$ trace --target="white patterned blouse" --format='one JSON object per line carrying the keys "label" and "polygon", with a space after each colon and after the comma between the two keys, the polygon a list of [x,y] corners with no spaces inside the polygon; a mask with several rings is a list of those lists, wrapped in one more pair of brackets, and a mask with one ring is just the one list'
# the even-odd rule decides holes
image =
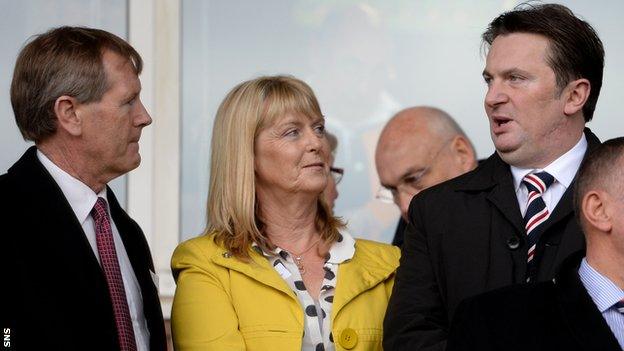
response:
{"label": "white patterned blouse", "polygon": [[277,272],[296,294],[304,311],[304,333],[302,345],[302,351],[335,351],[333,336],[331,334],[331,314],[333,299],[337,281],[338,265],[352,258],[355,251],[355,241],[352,236],[345,231],[341,231],[338,239],[331,247],[324,263],[325,274],[318,300],[314,300],[308,292],[293,257],[285,250],[278,247],[271,252],[264,252],[254,243],[254,249],[265,256],[271,263]]}

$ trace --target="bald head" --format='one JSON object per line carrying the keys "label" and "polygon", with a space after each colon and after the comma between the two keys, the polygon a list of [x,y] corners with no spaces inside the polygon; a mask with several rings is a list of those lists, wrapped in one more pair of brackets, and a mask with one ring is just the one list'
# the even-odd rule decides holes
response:
{"label": "bald head", "polygon": [[407,208],[412,196],[426,188],[457,176],[476,167],[476,162],[474,150],[470,142],[458,124],[445,112],[436,108],[423,106],[409,108],[401,111],[391,118],[382,131],[377,146],[375,156],[377,171],[382,185],[392,192],[395,203],[400,207],[403,217],[407,218]]}

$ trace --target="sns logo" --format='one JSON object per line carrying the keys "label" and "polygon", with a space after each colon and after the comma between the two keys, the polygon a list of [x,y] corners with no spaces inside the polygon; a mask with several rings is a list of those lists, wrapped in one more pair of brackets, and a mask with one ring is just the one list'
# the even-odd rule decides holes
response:
{"label": "sns logo", "polygon": [[11,346],[11,329],[9,328],[3,328],[3,347],[6,348],[12,347]]}

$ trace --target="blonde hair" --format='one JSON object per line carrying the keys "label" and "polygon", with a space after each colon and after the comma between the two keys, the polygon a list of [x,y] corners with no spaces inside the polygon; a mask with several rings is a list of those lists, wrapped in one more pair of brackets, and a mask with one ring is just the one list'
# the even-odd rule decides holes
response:
{"label": "blonde hair", "polygon": [[[290,76],[266,76],[243,82],[230,91],[220,105],[214,123],[211,147],[211,164],[207,212],[208,223],[205,234],[215,232],[215,239],[235,256],[244,259],[248,258],[250,245],[254,242],[267,252],[275,248],[263,231],[264,226],[258,212],[255,184],[254,151],[255,139],[261,129],[288,113],[299,113],[311,118],[322,116],[318,102],[311,88],[302,81]],[[341,220],[334,216],[319,193],[316,221],[316,227],[325,243],[330,244],[338,239],[338,230],[344,226]]]}

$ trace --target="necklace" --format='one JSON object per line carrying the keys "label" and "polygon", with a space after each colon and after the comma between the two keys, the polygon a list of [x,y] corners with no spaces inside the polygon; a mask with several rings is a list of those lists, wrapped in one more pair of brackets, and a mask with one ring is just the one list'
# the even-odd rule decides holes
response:
{"label": "necklace", "polygon": [[320,240],[320,238],[314,242],[306,249],[300,253],[298,254],[291,251],[286,250],[293,258],[294,262],[299,270],[301,275],[303,275],[307,272],[303,264],[302,259],[304,254],[305,254],[318,244]]}

